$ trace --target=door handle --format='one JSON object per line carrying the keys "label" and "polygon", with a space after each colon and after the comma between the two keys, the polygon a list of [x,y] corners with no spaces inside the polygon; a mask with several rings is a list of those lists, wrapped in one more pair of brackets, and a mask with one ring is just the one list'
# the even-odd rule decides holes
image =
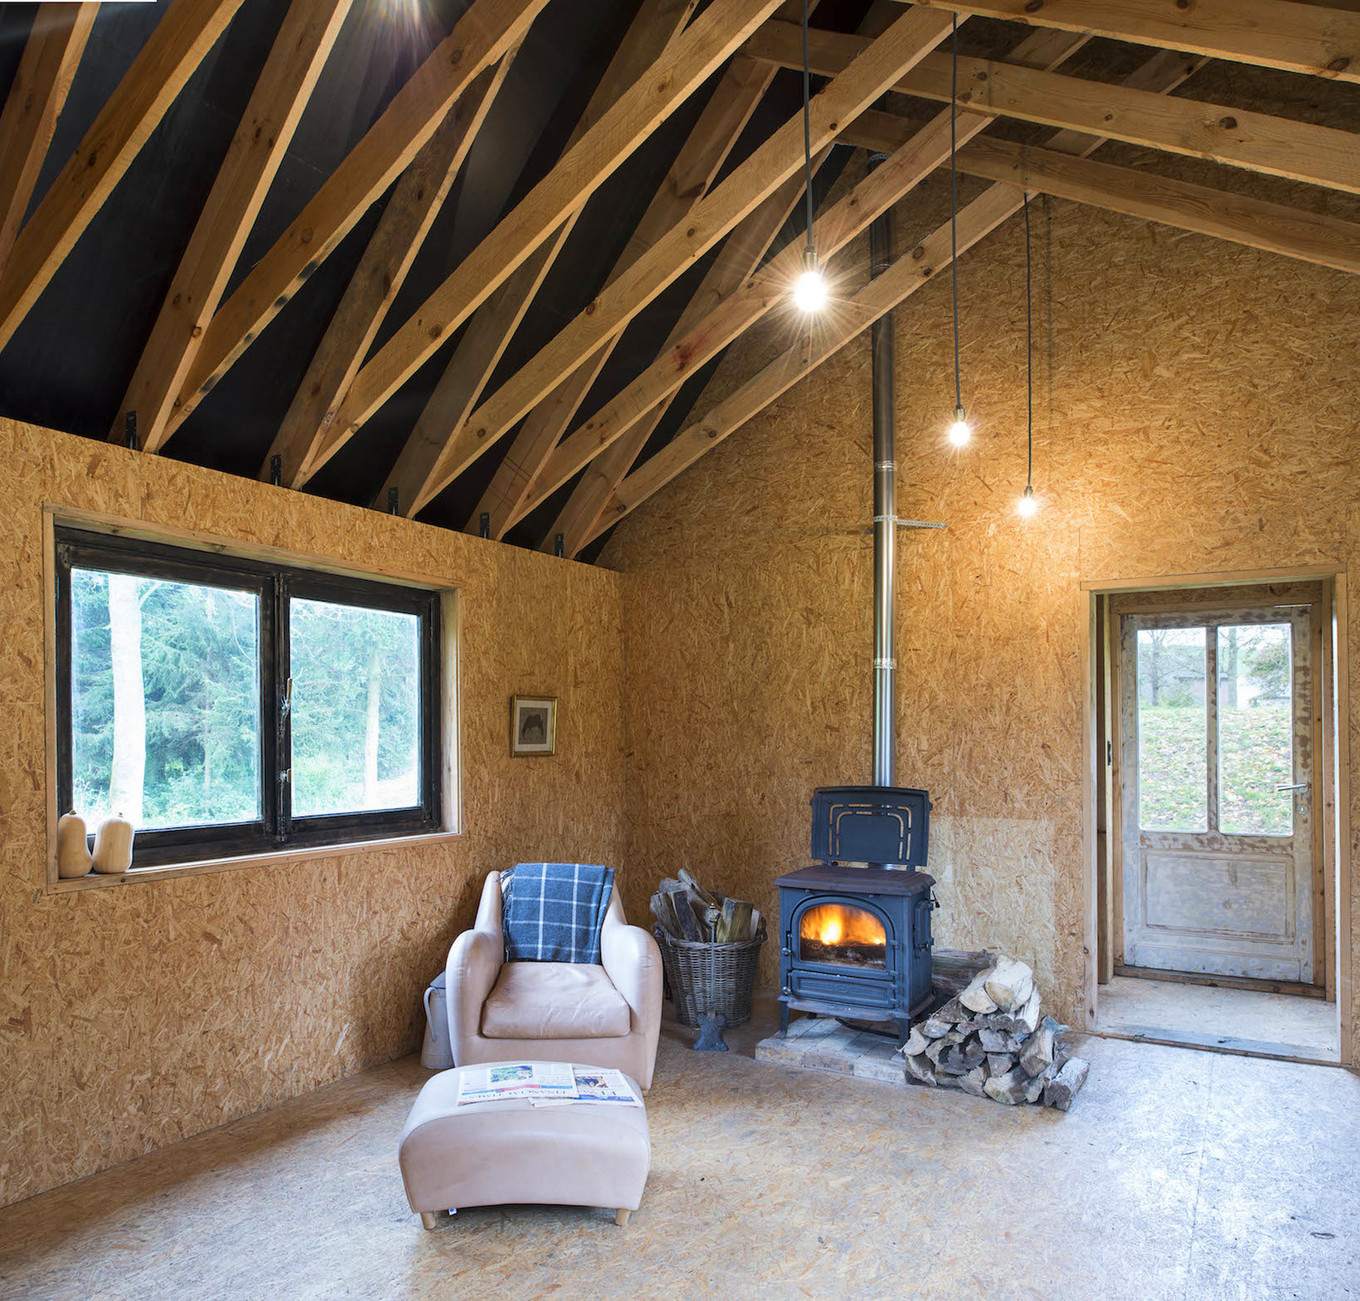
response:
{"label": "door handle", "polygon": [[1297,792],[1309,790],[1310,783],[1304,781],[1303,783],[1275,785],[1275,793]]}

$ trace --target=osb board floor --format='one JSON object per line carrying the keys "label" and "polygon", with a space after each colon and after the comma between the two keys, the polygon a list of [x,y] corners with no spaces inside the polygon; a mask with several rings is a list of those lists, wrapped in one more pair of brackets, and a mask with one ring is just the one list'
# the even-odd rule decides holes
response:
{"label": "osb board floor", "polygon": [[395,1140],[413,1095],[429,1075],[410,1057],[0,1212],[0,1296],[20,1298],[326,1298],[766,1296],[865,1297],[1337,1298],[1356,1294],[1360,1277],[1360,1079],[1340,1069],[1224,1056],[1114,1040],[1085,1040],[1093,1075],[1070,1114],[1001,1106],[961,1095],[789,1069],[754,1061],[749,1054],[773,1023],[768,1003],[757,1023],[731,1034],[732,1053],[693,1054],[691,1032],[667,1025],[650,1106],[654,1163],[643,1205],[623,1230],[604,1209],[525,1207],[466,1210],[427,1233],[406,1207],[395,1159]]}
{"label": "osb board floor", "polygon": [[1098,987],[1097,1022],[1101,1029],[1124,1033],[1153,1029],[1160,1038],[1174,1038],[1179,1033],[1274,1045],[1283,1055],[1309,1057],[1326,1062],[1339,1060],[1337,1004],[1305,997],[1121,976],[1115,976],[1109,984]]}

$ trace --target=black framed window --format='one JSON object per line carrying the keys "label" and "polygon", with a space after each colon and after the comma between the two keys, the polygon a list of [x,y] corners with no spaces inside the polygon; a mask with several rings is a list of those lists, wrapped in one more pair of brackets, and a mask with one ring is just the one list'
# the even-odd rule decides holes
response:
{"label": "black framed window", "polygon": [[136,826],[135,867],[438,830],[440,826],[440,603],[434,592],[61,527],[56,532],[58,793],[61,810],[79,812],[92,831],[107,816],[124,816]]}

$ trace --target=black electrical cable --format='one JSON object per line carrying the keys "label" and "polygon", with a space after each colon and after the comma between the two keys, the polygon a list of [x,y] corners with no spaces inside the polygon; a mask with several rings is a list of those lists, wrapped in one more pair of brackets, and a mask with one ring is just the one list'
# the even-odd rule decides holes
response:
{"label": "black electrical cable", "polygon": [[813,242],[813,228],[814,210],[810,120],[810,63],[809,40],[809,0],[803,0],[803,109],[805,156],[806,214],[806,247],[809,252],[815,252]]}
{"label": "black electrical cable", "polygon": [[957,198],[956,131],[958,56],[957,27],[957,14],[953,14],[952,24],[952,53],[950,142],[951,264],[953,295],[954,363],[956,395],[956,418],[960,419],[963,407],[961,395],[959,325],[959,301],[957,267]]}
{"label": "black electrical cable", "polygon": [[1026,493],[1032,493],[1033,433],[1032,335],[1032,277],[1030,219],[1028,204],[1028,191],[1024,192],[1024,204],[1026,269],[1026,329],[1027,351],[1027,470]]}

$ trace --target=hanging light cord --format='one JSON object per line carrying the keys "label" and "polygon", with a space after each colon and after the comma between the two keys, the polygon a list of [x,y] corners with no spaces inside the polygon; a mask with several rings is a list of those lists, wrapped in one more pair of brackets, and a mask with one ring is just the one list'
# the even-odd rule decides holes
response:
{"label": "hanging light cord", "polygon": [[814,252],[813,229],[814,209],[810,119],[810,61],[809,38],[809,0],[803,0],[803,112],[805,156],[806,222],[806,247],[809,252]]}
{"label": "hanging light cord", "polygon": [[1032,493],[1033,435],[1032,314],[1032,280],[1029,201],[1027,189],[1024,194],[1026,270],[1025,286],[1026,290],[1027,390],[1027,470],[1026,491]]}
{"label": "hanging light cord", "polygon": [[957,28],[957,14],[953,14],[952,26],[951,115],[950,122],[950,143],[951,265],[953,296],[954,364],[956,395],[956,410],[962,410],[960,366],[959,321],[959,302],[957,264],[957,198],[956,131],[958,57]]}

